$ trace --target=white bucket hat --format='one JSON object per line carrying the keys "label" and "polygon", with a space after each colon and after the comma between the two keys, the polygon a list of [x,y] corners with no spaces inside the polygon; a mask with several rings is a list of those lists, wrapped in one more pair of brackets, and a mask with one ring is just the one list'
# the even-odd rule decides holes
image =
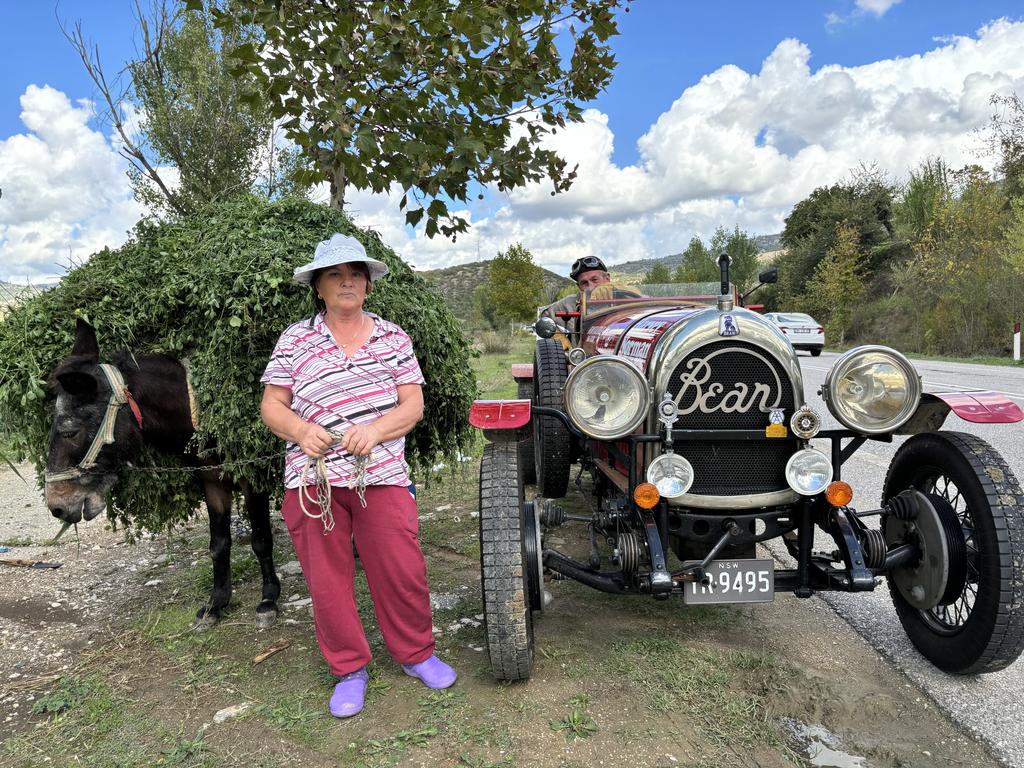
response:
{"label": "white bucket hat", "polygon": [[364,246],[354,237],[336,233],[330,239],[319,242],[316,247],[313,261],[294,269],[293,278],[300,283],[309,285],[315,272],[320,269],[345,263],[362,262],[368,267],[371,283],[387,274],[389,268],[383,262],[368,257]]}

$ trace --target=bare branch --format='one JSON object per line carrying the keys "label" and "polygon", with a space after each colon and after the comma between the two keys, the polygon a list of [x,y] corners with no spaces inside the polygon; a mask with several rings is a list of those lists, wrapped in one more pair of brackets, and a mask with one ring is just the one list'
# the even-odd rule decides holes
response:
{"label": "bare branch", "polygon": [[70,32],[63,22],[58,19],[61,31],[78,54],[87,73],[95,84],[105,103],[108,115],[122,142],[121,154],[126,157],[150,179],[159,188],[171,207],[178,213],[185,213],[177,197],[167,186],[156,169],[149,161],[142,147],[136,143],[128,132],[122,118],[122,104],[127,93],[127,88],[116,98],[103,70],[98,46],[90,46],[85,39],[80,20],[76,22]]}

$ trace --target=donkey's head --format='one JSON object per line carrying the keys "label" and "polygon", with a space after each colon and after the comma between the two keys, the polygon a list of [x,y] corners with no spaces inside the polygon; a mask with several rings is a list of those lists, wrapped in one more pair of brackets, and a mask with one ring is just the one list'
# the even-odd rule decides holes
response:
{"label": "donkey's head", "polygon": [[80,318],[77,322],[75,343],[69,356],[56,367],[51,376],[51,385],[56,394],[55,415],[50,435],[46,473],[46,503],[53,515],[68,523],[91,520],[105,508],[107,494],[116,480],[118,472],[128,458],[137,454],[142,442],[141,434],[123,398],[123,392],[117,392],[99,364],[99,351],[94,329]]}

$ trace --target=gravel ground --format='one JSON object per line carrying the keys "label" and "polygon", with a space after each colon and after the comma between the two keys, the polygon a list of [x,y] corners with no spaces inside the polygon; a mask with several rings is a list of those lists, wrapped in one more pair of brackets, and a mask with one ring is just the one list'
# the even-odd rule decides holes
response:
{"label": "gravel ground", "polygon": [[149,587],[159,583],[166,559],[163,542],[146,536],[134,544],[126,543],[122,531],[115,532],[98,521],[78,527],[78,539],[70,528],[57,544],[47,544],[61,528],[44,505],[41,493],[33,484],[34,473],[30,464],[18,468],[28,483],[6,468],[0,471],[0,541],[10,549],[0,554],[0,561],[24,560],[62,563],[60,568],[52,569],[0,566],[3,587],[0,591],[0,736],[17,722],[20,711],[30,707],[34,695],[26,690],[39,687],[41,681],[54,678],[74,664],[75,658],[106,635],[113,620],[130,603],[137,603]]}

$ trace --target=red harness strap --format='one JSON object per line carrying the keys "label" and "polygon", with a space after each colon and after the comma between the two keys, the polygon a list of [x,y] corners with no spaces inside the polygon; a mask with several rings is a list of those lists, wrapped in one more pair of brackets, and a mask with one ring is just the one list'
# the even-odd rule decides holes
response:
{"label": "red harness strap", "polygon": [[131,411],[141,431],[143,425],[143,421],[141,411],[136,401],[126,385],[123,390]]}

